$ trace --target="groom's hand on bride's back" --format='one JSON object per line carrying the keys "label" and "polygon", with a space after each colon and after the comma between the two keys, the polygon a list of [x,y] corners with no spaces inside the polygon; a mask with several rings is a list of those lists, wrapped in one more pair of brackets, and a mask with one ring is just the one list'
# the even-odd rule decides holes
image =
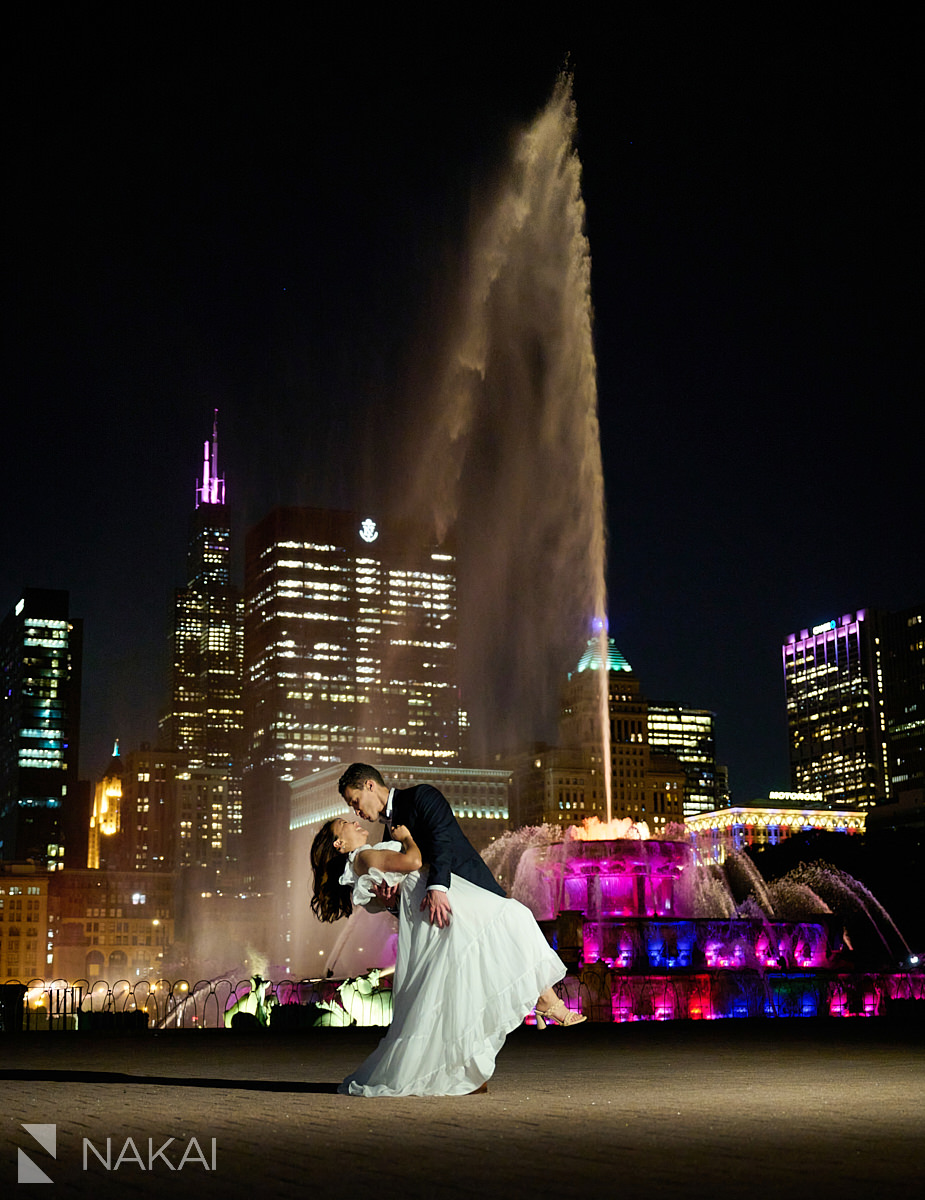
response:
{"label": "groom's hand on bride's back", "polygon": [[447,892],[440,890],[428,890],[420,906],[422,912],[427,910],[431,924],[435,924],[442,929],[449,925],[452,911]]}

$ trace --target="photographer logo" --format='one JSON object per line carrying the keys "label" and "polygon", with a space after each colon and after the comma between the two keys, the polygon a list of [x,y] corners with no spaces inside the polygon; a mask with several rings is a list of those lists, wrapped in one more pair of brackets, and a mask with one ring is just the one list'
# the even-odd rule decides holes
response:
{"label": "photographer logo", "polygon": [[[41,1168],[21,1147],[18,1152],[17,1183],[52,1183],[53,1181]],[[52,1159],[56,1159],[56,1124],[23,1124],[22,1127]]]}

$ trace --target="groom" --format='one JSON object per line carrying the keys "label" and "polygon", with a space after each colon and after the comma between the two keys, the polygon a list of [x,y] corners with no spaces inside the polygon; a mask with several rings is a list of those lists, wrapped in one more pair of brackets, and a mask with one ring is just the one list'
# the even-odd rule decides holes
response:
{"label": "groom", "polygon": [[353,763],[339,780],[339,792],[347,804],[357,815],[370,822],[382,822],[389,832],[395,825],[406,825],[419,847],[423,860],[429,865],[428,888],[422,909],[427,909],[431,923],[443,928],[449,925],[452,910],[449,898],[451,872],[503,897],[506,893],[495,880],[490,870],[463,833],[445,797],[435,788],[427,784],[418,784],[403,790],[389,789],[377,769],[364,763]]}

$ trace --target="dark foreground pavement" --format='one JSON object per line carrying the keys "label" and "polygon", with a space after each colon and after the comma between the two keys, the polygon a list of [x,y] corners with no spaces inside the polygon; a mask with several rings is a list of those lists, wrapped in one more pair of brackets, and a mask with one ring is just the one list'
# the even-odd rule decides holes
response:
{"label": "dark foreground pavement", "polygon": [[[398,1197],[621,1197],[864,1198],[925,1196],[925,1039],[921,1025],[844,1020],[645,1024],[517,1031],[502,1051],[488,1095],[452,1099],[362,1100],[335,1095],[335,1084],[371,1050],[379,1035],[366,1030],[321,1030],[289,1035],[188,1031],[138,1037],[39,1033],[0,1038],[0,1196],[15,1196],[33,1185],[17,1183],[20,1151],[49,1176],[59,1195],[155,1197],[319,1196]],[[43,1149],[22,1124],[55,1125],[56,1158]],[[110,1138],[110,1170],[90,1151],[83,1169],[84,1138],[104,1155]]]}

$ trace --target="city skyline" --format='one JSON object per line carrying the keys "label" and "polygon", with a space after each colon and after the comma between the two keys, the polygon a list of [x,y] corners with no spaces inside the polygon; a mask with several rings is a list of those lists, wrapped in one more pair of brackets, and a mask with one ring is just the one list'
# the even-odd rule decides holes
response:
{"label": "city skyline", "polygon": [[[639,673],[651,703],[710,709],[734,798],[745,801],[788,784],[786,720],[778,657],[782,637],[861,607],[901,610],[925,596],[915,402],[918,397],[914,199],[906,152],[912,77],[897,34],[843,21],[839,28],[763,29],[702,19],[674,25],[627,15],[612,46],[600,46],[590,19],[545,40],[507,41],[395,66],[379,45],[332,51],[308,70],[269,28],[249,48],[229,34],[211,64],[156,37],[120,60],[79,29],[74,55],[61,27],[38,60],[27,53],[10,83],[22,121],[13,139],[12,270],[5,296],[9,408],[0,539],[0,609],[8,611],[24,587],[66,588],[85,627],[82,777],[101,773],[117,736],[126,749],[155,738],[165,695],[171,592],[181,584],[196,455],[217,406],[240,565],[244,533],[278,504],[381,511],[413,399],[427,384],[432,311],[449,307],[449,284],[464,258],[467,214],[485,190],[512,130],[544,104],[566,52],[571,49],[595,306],[602,448],[608,511],[610,635]],[[170,89],[152,71],[166,50],[174,70]]]}

